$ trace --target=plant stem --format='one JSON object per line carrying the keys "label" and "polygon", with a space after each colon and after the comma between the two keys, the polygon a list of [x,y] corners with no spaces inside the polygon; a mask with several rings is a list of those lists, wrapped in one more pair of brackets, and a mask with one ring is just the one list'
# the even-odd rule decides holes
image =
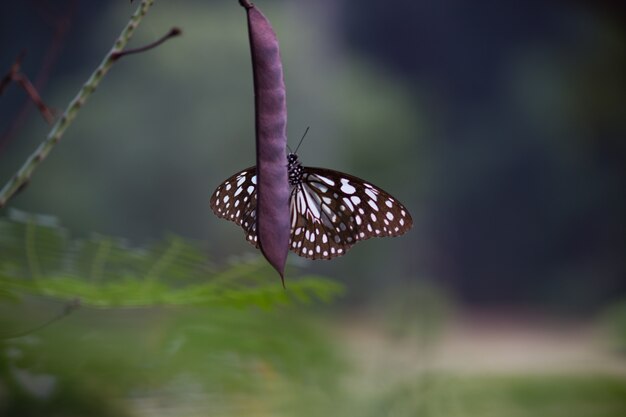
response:
{"label": "plant stem", "polygon": [[17,338],[25,336],[37,332],[64,318],[78,309],[81,305],[81,300],[76,298],[66,303],[62,311],[50,319],[34,327],[27,330],[12,334],[8,335],[0,335],[0,340],[4,340]]}
{"label": "plant stem", "polygon": [[85,83],[75,98],[71,101],[63,114],[57,121],[48,134],[46,138],[0,191],[0,208],[4,207],[10,199],[18,191],[29,181],[34,171],[48,155],[52,149],[61,139],[65,131],[72,123],[78,112],[100,83],[115,61],[114,57],[121,53],[155,0],[143,0],[115,42],[112,48],[100,64]]}
{"label": "plant stem", "polygon": [[115,60],[128,55],[145,52],[158,46],[165,42],[169,39],[173,37],[180,36],[182,33],[181,29],[173,26],[168,33],[156,41],[142,47],[131,49],[125,50],[121,52],[112,55],[112,58]]}

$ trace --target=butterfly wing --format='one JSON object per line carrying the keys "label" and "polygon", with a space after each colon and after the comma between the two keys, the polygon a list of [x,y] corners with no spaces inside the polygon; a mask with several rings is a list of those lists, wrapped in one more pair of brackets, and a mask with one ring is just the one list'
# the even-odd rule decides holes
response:
{"label": "butterfly wing", "polygon": [[256,230],[257,182],[256,167],[250,167],[232,176],[219,185],[211,197],[210,204],[212,211],[219,217],[233,222],[242,227],[246,235],[246,239],[253,245],[258,248],[258,240]]}
{"label": "butterfly wing", "polygon": [[412,227],[413,221],[408,211],[399,201],[383,190],[359,178],[340,172],[322,168],[304,167],[302,181],[291,190],[291,236],[290,249],[298,255],[312,259],[330,259],[345,254],[356,242],[374,237],[390,237],[402,235]]}
{"label": "butterfly wing", "polygon": [[[291,227],[290,250],[301,256],[312,259],[330,259],[344,255],[356,242],[374,237],[390,237],[402,235],[412,227],[412,219],[407,209],[396,199],[380,188],[354,176],[329,169],[304,167],[301,184],[294,186],[291,191],[290,204]],[[256,230],[256,177],[256,167],[251,167],[232,176],[217,187],[210,200],[210,206],[217,216],[233,222],[243,228],[248,242],[259,248]]]}

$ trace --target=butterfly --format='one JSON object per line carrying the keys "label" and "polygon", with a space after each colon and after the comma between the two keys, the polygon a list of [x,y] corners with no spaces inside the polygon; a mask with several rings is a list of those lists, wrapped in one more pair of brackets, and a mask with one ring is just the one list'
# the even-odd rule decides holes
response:
{"label": "butterfly", "polygon": [[[295,153],[288,153],[287,158],[288,176],[291,189],[290,196],[290,250],[298,255],[311,259],[331,259],[343,255],[357,242],[374,237],[395,237],[403,234],[411,228],[413,223],[411,216],[403,204],[382,189],[357,177],[329,169],[303,166]],[[250,167],[230,177],[217,187],[210,200],[211,209],[219,217],[233,222],[243,228],[248,242],[258,248],[256,217],[257,197],[257,176],[256,167]]]}

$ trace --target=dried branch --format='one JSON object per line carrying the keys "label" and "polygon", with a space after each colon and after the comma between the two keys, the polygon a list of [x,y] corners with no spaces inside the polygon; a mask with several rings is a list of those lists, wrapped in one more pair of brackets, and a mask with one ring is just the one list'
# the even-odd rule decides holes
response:
{"label": "dried branch", "polygon": [[112,59],[117,60],[127,55],[144,52],[154,48],[160,45],[169,39],[178,36],[182,35],[182,31],[180,28],[172,27],[169,32],[162,37],[156,41],[142,47],[135,48],[133,49],[129,49],[116,53],[112,55]]}
{"label": "dried branch", "polygon": [[110,51],[85,83],[75,98],[71,101],[63,114],[57,121],[45,139],[0,191],[0,208],[4,207],[12,196],[25,184],[29,181],[34,171],[48,155],[52,149],[61,139],[66,130],[72,123],[80,109],[95,90],[115,62],[114,56],[122,51],[153,4],[155,0],[143,0],[121,33]]}
{"label": "dried branch", "polygon": [[0,95],[2,95],[7,87],[8,87],[13,79],[14,74],[15,74],[19,71],[21,67],[21,63],[25,55],[25,51],[21,51],[15,60],[11,67],[7,73],[0,81]]}
{"label": "dried branch", "polygon": [[[36,13],[53,31],[50,41],[43,57],[42,64],[34,80],[33,84],[38,91],[42,91],[46,84],[50,73],[60,54],[64,42],[71,25],[72,19],[76,10],[78,0],[70,0],[66,8],[61,15],[56,15],[47,7],[47,3],[36,0],[30,0],[31,6]],[[26,120],[31,108],[29,99],[25,99],[23,103],[10,124],[5,130],[0,137],[0,153],[5,146],[14,138],[16,133]]]}
{"label": "dried branch", "polygon": [[48,124],[52,124],[54,119],[51,110],[45,104],[41,98],[37,90],[26,75],[21,72],[21,63],[25,54],[23,50],[13,64],[8,72],[0,81],[0,95],[2,95],[11,82],[15,82],[23,88],[32,102],[35,104]]}

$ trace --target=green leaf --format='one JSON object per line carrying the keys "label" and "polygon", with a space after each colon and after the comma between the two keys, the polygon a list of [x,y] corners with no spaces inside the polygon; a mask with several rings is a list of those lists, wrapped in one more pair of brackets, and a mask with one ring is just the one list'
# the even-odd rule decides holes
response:
{"label": "green leaf", "polygon": [[198,243],[172,235],[143,247],[132,247],[123,239],[95,235],[87,239],[70,239],[68,233],[50,217],[30,215],[22,212],[13,212],[12,217],[0,221],[0,297],[9,298],[23,294],[48,297],[66,301],[78,298],[82,305],[99,307],[214,306],[245,308],[251,306],[270,309],[280,305],[307,304],[315,301],[330,302],[344,292],[340,284],[322,277],[308,276],[298,279],[292,272],[287,284],[287,290],[283,289],[275,273],[260,256],[239,258],[221,269],[212,264]]}

